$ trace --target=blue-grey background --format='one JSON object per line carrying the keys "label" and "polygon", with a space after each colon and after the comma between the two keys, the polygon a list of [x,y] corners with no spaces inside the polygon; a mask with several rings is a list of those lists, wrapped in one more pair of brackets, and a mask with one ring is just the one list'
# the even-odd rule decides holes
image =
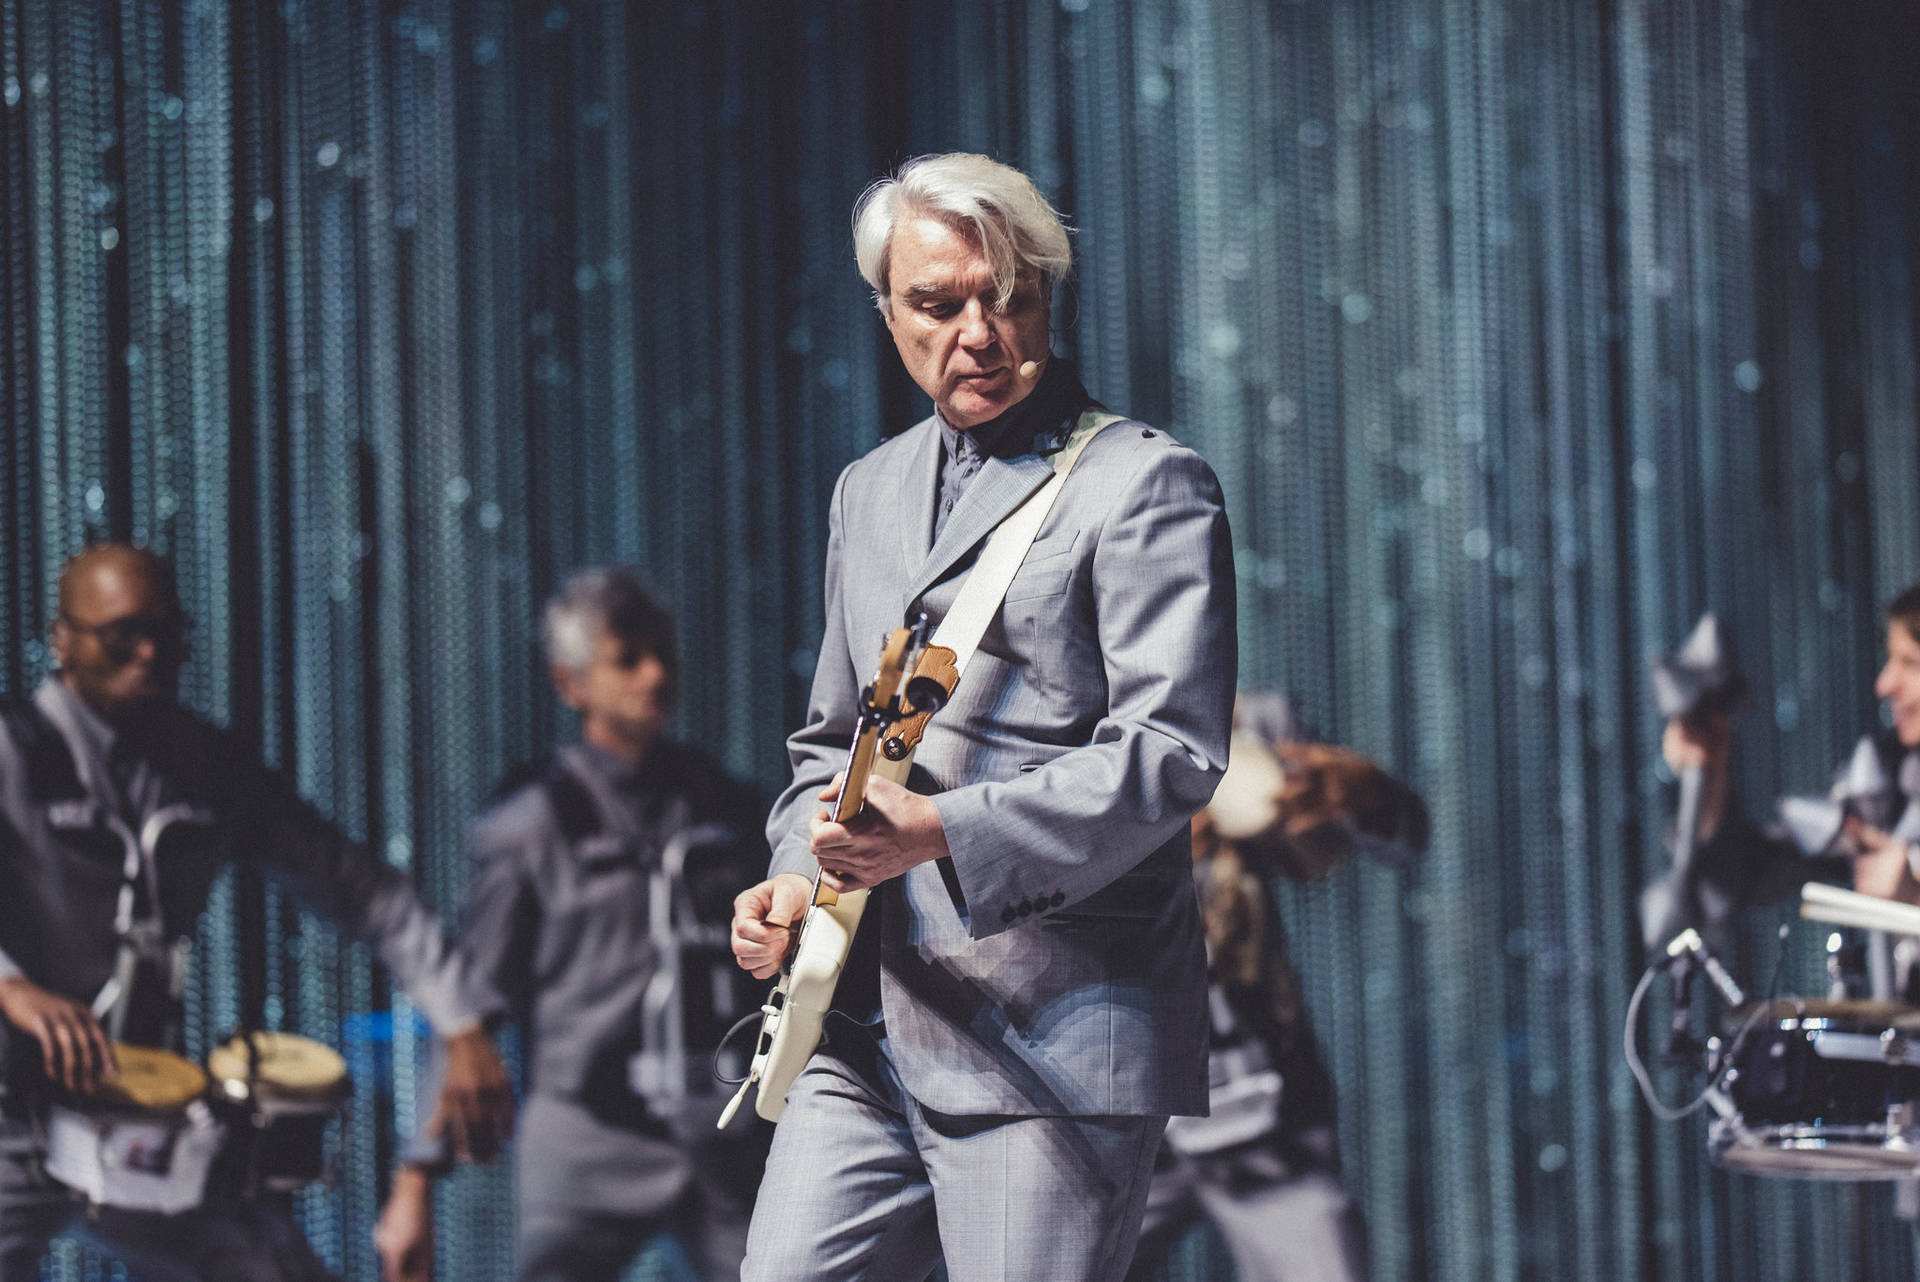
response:
{"label": "blue-grey background", "polygon": [[[1361,866],[1284,897],[1284,912],[1343,1099],[1341,1144],[1383,1279],[1912,1278],[1886,1192],[1729,1179],[1706,1168],[1701,1128],[1655,1125],[1620,1062],[1619,1025],[1640,958],[1631,902],[1656,866],[1664,795],[1644,666],[1709,606],[1728,618],[1755,684],[1738,779],[1752,800],[1814,786],[1872,718],[1880,603],[1920,573],[1920,431],[1915,392],[1916,16],[1901,0],[1105,0],[825,3],[442,0],[0,0],[0,686],[19,690],[43,673],[55,566],[89,536],[136,537],[177,556],[196,629],[189,702],[237,726],[449,908],[463,880],[458,828],[503,770],[564,733],[530,642],[537,601],[570,566],[619,558],[643,565],[678,603],[686,685],[678,728],[771,790],[812,662],[827,494],[841,464],[921,413],[852,267],[846,217],[864,183],[914,152],[979,148],[1029,169],[1078,226],[1079,279],[1055,323],[1097,395],[1197,445],[1221,472],[1237,535],[1244,682],[1290,689],[1312,722],[1401,770],[1431,801],[1435,849],[1414,875]],[[395,1125],[410,1127],[415,1032],[368,959],[241,876],[209,910],[192,1010],[200,1041],[243,1011],[347,1045],[361,1084],[338,1186],[303,1196],[319,1248],[351,1280],[375,1276],[368,1236]],[[463,1173],[444,1188],[440,1277],[506,1278],[508,1186],[502,1171]],[[1781,913],[1755,924],[1734,968],[1759,983]],[[1188,1242],[1172,1278],[1227,1275],[1205,1235]],[[1813,983],[1817,939],[1791,942],[1789,982]],[[104,1276],[83,1252],[63,1247],[54,1277]]]}

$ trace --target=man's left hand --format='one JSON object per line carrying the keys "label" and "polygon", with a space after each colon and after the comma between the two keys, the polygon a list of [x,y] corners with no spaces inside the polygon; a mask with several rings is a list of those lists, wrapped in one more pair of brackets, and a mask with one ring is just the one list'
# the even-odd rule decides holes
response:
{"label": "man's left hand", "polygon": [[[834,823],[827,813],[816,813],[811,825],[811,852],[822,870],[822,882],[837,893],[874,887],[922,863],[945,857],[950,854],[939,814],[933,801],[889,780],[875,776],[868,781],[863,810],[844,824]],[[842,781],[839,776],[817,796],[823,803],[838,800]]]}
{"label": "man's left hand", "polygon": [[452,1144],[456,1157],[462,1161],[487,1161],[496,1155],[513,1128],[514,1102],[507,1072],[489,1036],[477,1026],[445,1039],[446,1065],[432,1125],[438,1128]]}

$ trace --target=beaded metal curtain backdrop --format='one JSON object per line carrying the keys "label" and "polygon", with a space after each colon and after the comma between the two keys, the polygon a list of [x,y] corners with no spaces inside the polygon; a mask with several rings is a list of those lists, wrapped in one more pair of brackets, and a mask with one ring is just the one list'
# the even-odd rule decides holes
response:
{"label": "beaded metal curtain backdrop", "polygon": [[[1731,621],[1760,697],[1742,724],[1741,788],[1750,799],[1814,787],[1872,714],[1879,604],[1920,572],[1913,290],[1916,86],[1898,60],[1917,19],[1893,2],[1818,13],[1785,0],[1311,0],[811,4],[310,0],[0,0],[0,547],[0,683],[19,691],[44,673],[54,569],[89,536],[135,537],[175,556],[196,628],[187,701],[252,736],[308,793],[453,908],[466,875],[458,831],[502,771],[563,733],[533,648],[536,604],[569,567],[614,559],[641,563],[681,607],[682,729],[770,788],[812,664],[827,495],[843,463],[920,412],[852,268],[846,215],[865,181],[910,153],[967,147],[1028,168],[1077,224],[1081,267],[1055,325],[1097,395],[1196,444],[1221,472],[1236,529],[1245,683],[1291,689],[1309,720],[1404,772],[1433,806],[1434,851],[1413,876],[1367,865],[1281,897],[1288,930],[1343,1101],[1341,1145],[1383,1279],[1912,1277],[1885,1192],[1728,1179],[1707,1169],[1701,1127],[1656,1127],[1619,1060],[1618,1028],[1639,959],[1633,896],[1658,866],[1664,796],[1644,664],[1709,606]],[[303,1216],[324,1257],[348,1279],[375,1277],[368,1233],[395,1131],[412,1127],[416,1024],[369,959],[250,878],[235,878],[208,909],[190,1001],[195,1051],[245,1013],[346,1046],[359,1086],[335,1187],[303,1193]],[[474,1282],[509,1276],[508,1174],[498,1168],[445,1182],[439,1275]],[[1225,1276],[1216,1243],[1190,1239],[1169,1276]],[[1731,960],[1754,978],[1773,964],[1770,918]],[[62,1245],[52,1277],[102,1276],[83,1249]],[[1815,982],[1813,940],[1794,936],[1788,982]],[[673,1277],[673,1255],[655,1251],[639,1271]]]}

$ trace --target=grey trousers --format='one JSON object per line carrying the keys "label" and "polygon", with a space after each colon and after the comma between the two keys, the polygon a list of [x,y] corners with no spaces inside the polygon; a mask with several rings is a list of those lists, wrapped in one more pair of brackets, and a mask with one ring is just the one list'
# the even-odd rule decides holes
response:
{"label": "grey trousers", "polygon": [[41,1260],[53,1238],[64,1231],[75,1230],[111,1256],[134,1268],[146,1282],[334,1282],[296,1226],[289,1199],[281,1197],[219,1202],[176,1216],[102,1208],[90,1214],[68,1189],[44,1175],[32,1143],[16,1134],[0,1136],[0,1282],[38,1282]]}
{"label": "grey trousers", "polygon": [[1164,1117],[946,1117],[922,1108],[903,1088],[882,1053],[849,1034],[817,1054],[789,1091],[750,1228],[742,1282],[922,1282],[944,1255],[950,1282],[1119,1282],[1132,1256]]}
{"label": "grey trousers", "polygon": [[1364,1224],[1333,1163],[1331,1133],[1304,1137],[1301,1144],[1288,1146],[1285,1157],[1279,1144],[1254,1144],[1216,1154],[1189,1157],[1164,1148],[1155,1167],[1139,1249],[1128,1282],[1152,1282],[1171,1248],[1204,1217],[1221,1231],[1241,1282],[1363,1282],[1367,1274]]}
{"label": "grey trousers", "polygon": [[636,1254],[655,1236],[666,1232],[675,1238],[703,1282],[737,1282],[759,1156],[751,1144],[727,1143],[710,1132],[685,1145],[610,1126],[575,1102],[535,1092],[524,1105],[517,1148],[518,1219],[516,1276],[519,1282],[616,1282]]}

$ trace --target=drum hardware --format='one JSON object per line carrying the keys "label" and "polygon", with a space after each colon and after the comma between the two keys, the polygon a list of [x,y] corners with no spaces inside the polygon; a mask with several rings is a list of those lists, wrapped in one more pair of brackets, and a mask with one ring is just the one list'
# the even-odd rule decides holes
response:
{"label": "drum hardware", "polygon": [[1829,977],[1829,999],[1845,1000],[1856,995],[1866,980],[1867,952],[1865,945],[1855,942],[1848,942],[1842,933],[1837,930],[1829,934],[1826,945],[1827,957],[1826,965]]}

